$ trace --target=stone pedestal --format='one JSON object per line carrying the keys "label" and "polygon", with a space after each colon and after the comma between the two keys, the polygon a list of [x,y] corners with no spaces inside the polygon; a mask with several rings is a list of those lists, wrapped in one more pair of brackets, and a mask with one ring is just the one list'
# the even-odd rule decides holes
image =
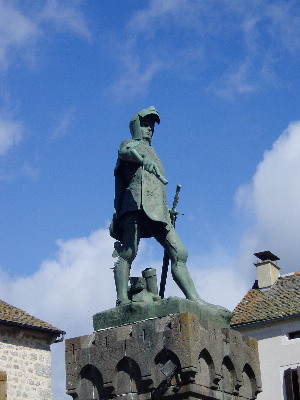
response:
{"label": "stone pedestal", "polygon": [[222,328],[211,321],[201,320],[191,313],[180,313],[168,316],[153,318],[117,327],[99,330],[90,335],[66,340],[67,393],[75,400],[112,399],[120,396],[124,400],[130,399],[143,400],[181,399],[230,400],[237,399],[242,400],[255,399],[261,388],[257,341],[228,328]]}
{"label": "stone pedestal", "polygon": [[232,315],[229,310],[227,310],[221,307],[205,303],[204,304],[177,297],[169,297],[164,299],[160,299],[156,301],[146,302],[132,302],[127,305],[120,306],[98,313],[93,316],[93,325],[95,332],[101,329],[113,327],[157,317],[162,317],[175,314],[190,313],[196,316],[201,320],[209,320],[217,323],[223,328],[229,328],[230,319]]}

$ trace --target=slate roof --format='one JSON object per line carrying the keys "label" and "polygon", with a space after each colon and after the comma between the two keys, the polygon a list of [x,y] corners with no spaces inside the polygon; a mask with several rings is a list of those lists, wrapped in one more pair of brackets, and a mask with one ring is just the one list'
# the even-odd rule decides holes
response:
{"label": "slate roof", "polygon": [[11,305],[1,300],[0,301],[0,323],[21,326],[25,328],[28,328],[40,330],[50,333],[54,333],[58,336],[65,333],[65,332],[55,327],[50,324],[39,319],[18,308]]}
{"label": "slate roof", "polygon": [[231,321],[231,326],[271,320],[275,319],[288,317],[296,314],[300,314],[300,272],[294,272],[296,273],[289,274],[279,277],[275,284],[271,288],[262,290],[257,288],[250,289],[243,299],[237,306],[233,312],[233,317]]}

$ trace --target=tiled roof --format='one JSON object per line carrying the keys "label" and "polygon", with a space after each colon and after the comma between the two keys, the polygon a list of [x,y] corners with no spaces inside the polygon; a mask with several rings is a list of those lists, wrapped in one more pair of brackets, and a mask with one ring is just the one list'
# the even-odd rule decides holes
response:
{"label": "tiled roof", "polygon": [[66,332],[64,332],[48,323],[41,320],[37,318],[32,316],[26,312],[5,302],[0,299],[0,322],[10,324],[21,326],[28,328],[42,330],[46,331],[50,331],[58,336]]}
{"label": "tiled roof", "polygon": [[243,299],[237,306],[233,312],[233,317],[231,321],[231,326],[256,322],[261,321],[266,321],[278,318],[291,316],[300,313],[300,272],[297,272],[280,277],[271,288],[262,290],[260,289],[250,289]]}

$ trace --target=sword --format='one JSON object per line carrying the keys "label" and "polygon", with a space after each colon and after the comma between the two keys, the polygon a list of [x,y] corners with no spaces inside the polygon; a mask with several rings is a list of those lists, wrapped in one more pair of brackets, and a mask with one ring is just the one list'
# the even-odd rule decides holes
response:
{"label": "sword", "polygon": [[[164,296],[165,288],[168,271],[168,268],[170,259],[168,254],[165,249],[164,253],[162,269],[160,287],[159,295],[163,300]],[[173,227],[175,227],[178,213],[179,214],[176,210],[179,200],[179,194],[181,189],[181,185],[179,183],[176,188],[176,192],[174,198],[172,208],[170,213],[171,215],[171,222]]]}

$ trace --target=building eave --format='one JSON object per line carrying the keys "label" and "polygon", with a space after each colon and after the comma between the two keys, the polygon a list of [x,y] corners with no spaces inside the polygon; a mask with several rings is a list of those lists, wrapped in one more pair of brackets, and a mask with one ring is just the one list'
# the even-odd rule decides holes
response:
{"label": "building eave", "polygon": [[232,325],[229,327],[233,329],[244,328],[250,328],[254,326],[257,326],[266,324],[280,321],[289,319],[293,319],[299,317],[300,317],[300,313],[295,313],[297,314],[294,314],[267,319],[263,320],[255,321],[244,323]]}
{"label": "building eave", "polygon": [[60,330],[43,327],[31,325],[13,321],[9,321],[1,319],[0,320],[0,324],[8,325],[31,330],[35,330],[49,334],[49,335],[58,337],[67,333],[65,332]]}

